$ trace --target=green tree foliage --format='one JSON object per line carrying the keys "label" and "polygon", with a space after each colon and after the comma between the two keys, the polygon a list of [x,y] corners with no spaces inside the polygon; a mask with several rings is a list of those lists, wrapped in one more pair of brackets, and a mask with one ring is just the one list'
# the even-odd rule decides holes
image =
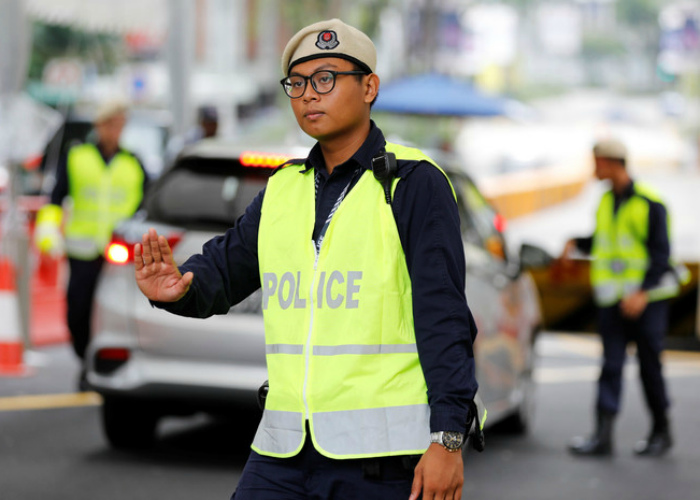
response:
{"label": "green tree foliage", "polygon": [[617,16],[619,21],[631,27],[656,27],[658,22],[658,16],[660,8],[660,0],[617,0],[616,7]]}
{"label": "green tree foliage", "polygon": [[582,42],[582,56],[586,59],[596,59],[604,57],[616,57],[624,55],[626,51],[625,47],[619,38],[613,36],[601,34],[585,35]]}
{"label": "green tree foliage", "polygon": [[33,43],[29,71],[29,78],[35,80],[41,79],[44,68],[51,59],[63,57],[74,57],[93,64],[100,73],[107,73],[114,69],[123,58],[123,45],[121,37],[114,35],[87,32],[68,27],[35,22],[32,26],[32,35]]}
{"label": "green tree foliage", "polygon": [[340,18],[354,25],[371,36],[375,34],[378,26],[379,16],[383,8],[389,4],[391,0],[358,0],[351,2],[344,0],[301,0],[293,2],[281,2],[282,17],[291,32],[295,32],[310,23],[336,17]]}

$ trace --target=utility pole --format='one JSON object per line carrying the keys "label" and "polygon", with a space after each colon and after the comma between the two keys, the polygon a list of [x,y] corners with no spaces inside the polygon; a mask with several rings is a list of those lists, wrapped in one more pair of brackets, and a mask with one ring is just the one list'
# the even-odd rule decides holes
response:
{"label": "utility pole", "polygon": [[60,125],[62,119],[60,113],[31,99],[21,92],[26,75],[31,45],[29,26],[25,10],[24,0],[0,0],[0,164],[5,165],[9,173],[8,185],[4,198],[3,210],[0,214],[0,256],[6,257],[12,264],[15,271],[21,335],[26,347],[30,347],[29,327],[30,319],[30,276],[32,266],[30,260],[30,237],[28,225],[28,214],[18,204],[18,198],[23,192],[20,175],[22,162],[31,155],[41,153],[47,142]]}
{"label": "utility pole", "polygon": [[16,153],[18,148],[16,142],[18,136],[17,129],[21,125],[14,120],[20,91],[25,77],[29,54],[29,32],[26,19],[23,0],[2,0],[0,4],[0,164],[5,164],[9,174],[5,211],[0,213],[0,255],[5,254],[13,264],[15,271],[21,335],[25,345],[29,347],[29,281],[30,267],[28,258],[29,242],[26,219],[26,214],[20,211],[17,205],[17,196],[20,190],[19,163]]}
{"label": "utility pole", "polygon": [[425,22],[424,20],[425,36],[424,71],[429,72],[433,72],[435,69],[435,59],[437,55],[437,42],[438,20],[438,11],[435,0],[426,0],[425,11]]}
{"label": "utility pole", "polygon": [[194,124],[194,115],[191,104],[191,77],[194,55],[194,46],[195,2],[188,0],[170,0],[168,4],[168,28],[167,51],[170,85],[170,107],[173,119],[173,134],[181,136]]}

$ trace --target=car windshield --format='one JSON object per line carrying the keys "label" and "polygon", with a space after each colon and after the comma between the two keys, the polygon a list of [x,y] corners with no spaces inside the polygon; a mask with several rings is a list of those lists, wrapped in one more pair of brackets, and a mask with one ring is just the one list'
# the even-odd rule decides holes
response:
{"label": "car windshield", "polygon": [[242,166],[239,160],[202,158],[184,158],[172,169],[162,175],[147,193],[144,205],[151,219],[155,221],[196,229],[223,229],[233,226],[238,217],[242,215],[248,205],[265,185],[273,170],[268,168],[251,168]]}
{"label": "car windshield", "polygon": [[129,121],[123,131],[120,142],[121,146],[130,151],[134,152],[141,160],[150,178],[156,178],[162,171],[164,164],[163,158],[164,158],[167,133],[165,128],[152,124],[135,122],[136,121]]}

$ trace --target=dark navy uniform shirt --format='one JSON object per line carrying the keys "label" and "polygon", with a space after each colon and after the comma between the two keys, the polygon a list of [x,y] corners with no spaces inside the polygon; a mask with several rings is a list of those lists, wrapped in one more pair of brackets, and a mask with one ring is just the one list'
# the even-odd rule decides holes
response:
{"label": "dark navy uniform shirt", "polygon": [[[672,269],[670,263],[670,245],[668,233],[667,216],[666,208],[662,203],[649,199],[635,191],[634,182],[630,183],[620,194],[614,193],[614,212],[616,213],[620,206],[634,196],[641,196],[648,202],[649,207],[647,239],[645,243],[649,256],[650,263],[641,286],[641,290],[648,290],[658,285],[663,275],[668,271]],[[574,238],[577,248],[581,251],[590,255],[592,249],[594,236]]]}
{"label": "dark navy uniform shirt", "polygon": [[[401,179],[396,188],[392,205],[412,284],[414,322],[418,352],[428,389],[432,431],[465,431],[469,402],[475,395],[477,388],[472,346],[477,330],[465,297],[465,260],[457,205],[449,184],[441,172],[426,162],[399,160],[397,175]],[[227,313],[230,308],[260,287],[257,240],[264,189],[257,196],[233,228],[206,243],[202,253],[191,257],[180,268],[182,273],[193,271],[194,280],[187,294],[177,303],[153,303],[159,307],[180,315],[200,317]],[[371,159],[386,145],[382,132],[372,123],[370,134],[359,150],[346,162],[335,167],[332,173],[328,175],[319,144],[313,147],[306,162],[307,169],[314,169],[317,183],[316,218],[314,233],[310,238],[318,236],[333,206],[346,186],[355,184],[363,171],[371,169]]]}

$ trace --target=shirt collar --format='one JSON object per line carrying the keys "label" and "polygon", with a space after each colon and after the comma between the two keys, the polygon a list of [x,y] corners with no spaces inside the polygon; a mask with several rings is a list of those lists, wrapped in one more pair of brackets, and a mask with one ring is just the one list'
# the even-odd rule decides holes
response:
{"label": "shirt collar", "polygon": [[113,158],[118,154],[124,151],[120,144],[117,149],[113,155],[108,157],[105,153],[104,149],[101,143],[97,142],[95,145],[103,159],[107,162]]}
{"label": "shirt collar", "polygon": [[619,195],[615,194],[615,197],[621,200],[625,200],[630,198],[633,196],[634,192],[634,181],[630,181],[629,183],[623,190]]}
{"label": "shirt collar", "polygon": [[[370,121],[370,131],[368,136],[360,148],[353,154],[351,158],[344,163],[335,167],[337,169],[351,169],[362,168],[367,170],[371,169],[371,160],[386,144],[383,134],[373,121]],[[300,173],[305,173],[312,169],[325,173],[326,172],[325,163],[321,150],[320,144],[317,142],[312,148],[306,161],[306,168]]]}

